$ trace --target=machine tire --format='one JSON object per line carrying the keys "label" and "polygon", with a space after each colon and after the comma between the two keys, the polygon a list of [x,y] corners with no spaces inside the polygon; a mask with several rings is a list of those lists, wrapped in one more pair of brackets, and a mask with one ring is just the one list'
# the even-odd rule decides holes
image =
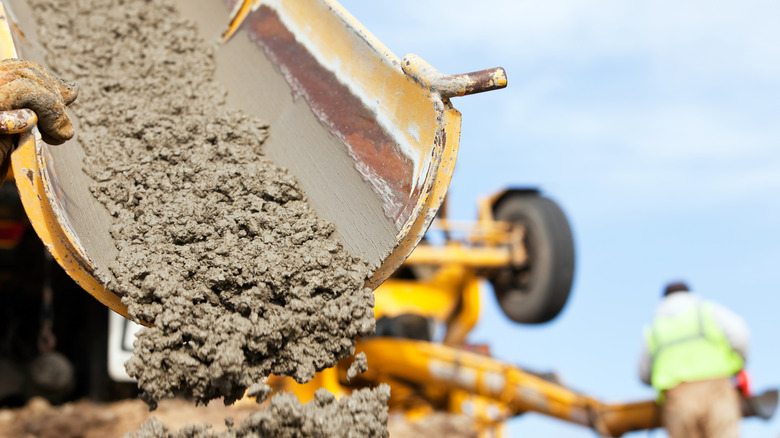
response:
{"label": "machine tire", "polygon": [[523,225],[526,229],[525,242],[529,260],[527,265],[522,267],[507,266],[496,271],[489,279],[493,287],[498,302],[506,316],[518,323],[534,324],[548,322],[560,313],[568,299],[573,281],[575,255],[572,234],[567,218],[559,206],[549,199],[541,197],[536,193],[520,192],[510,192],[494,205],[494,219]]}

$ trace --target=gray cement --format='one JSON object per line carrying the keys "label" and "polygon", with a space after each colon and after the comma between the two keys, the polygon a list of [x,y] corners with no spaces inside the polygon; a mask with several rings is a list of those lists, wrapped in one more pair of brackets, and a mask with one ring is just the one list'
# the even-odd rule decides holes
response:
{"label": "gray cement", "polygon": [[250,415],[239,425],[235,426],[231,420],[225,420],[229,430],[221,433],[211,431],[209,425],[189,425],[175,432],[169,432],[161,422],[153,418],[144,423],[139,431],[126,435],[125,438],[235,438],[254,437],[297,438],[302,437],[325,438],[333,437],[360,438],[385,437],[389,436],[386,426],[388,419],[387,401],[389,397],[389,386],[383,385],[378,388],[359,390],[338,400],[326,390],[319,390],[312,401],[303,405],[291,394],[281,394],[273,396],[267,409]]}
{"label": "gray cement", "polygon": [[353,379],[359,374],[365,372],[368,368],[368,362],[365,353],[361,352],[356,355],[354,359],[347,372],[347,380],[351,381]]}
{"label": "gray cement", "polygon": [[199,39],[192,24],[178,17],[169,0],[80,0],[29,0],[39,25],[47,63],[56,73],[80,83],[80,97],[72,108],[80,123],[78,135],[85,151],[84,171],[95,181],[90,190],[112,215],[111,237],[119,252],[110,268],[95,273],[107,288],[121,295],[133,319],[155,324],[139,333],[133,359],[126,365],[130,375],[138,379],[144,398],[154,407],[155,400],[181,393],[203,403],[221,396],[229,404],[270,373],[293,376],[300,383],[354,351],[354,338],[374,332],[373,294],[362,285],[370,273],[367,263],[347,253],[337,239],[332,225],[317,217],[292,176],[262,156],[262,144],[270,130],[263,122],[226,107],[224,91],[213,82],[213,49]]}

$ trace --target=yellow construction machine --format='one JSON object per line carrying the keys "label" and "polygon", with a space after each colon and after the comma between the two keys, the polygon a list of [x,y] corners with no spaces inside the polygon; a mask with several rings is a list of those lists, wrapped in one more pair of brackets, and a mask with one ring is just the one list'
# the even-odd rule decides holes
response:
{"label": "yellow construction machine", "polygon": [[[480,303],[479,282],[486,280],[491,284],[496,299],[506,316],[517,323],[543,323],[555,318],[566,303],[572,283],[574,268],[574,248],[571,230],[565,215],[557,204],[534,189],[508,189],[483,199],[479,203],[477,222],[459,222],[446,219],[446,207],[432,226],[428,235],[401,267],[376,292],[377,333],[371,338],[359,340],[355,352],[366,354],[368,371],[350,380],[347,375],[352,359],[343,360],[337,367],[322,371],[310,384],[299,385],[290,379],[273,378],[270,383],[278,390],[294,392],[303,401],[311,399],[318,388],[323,387],[334,393],[347,393],[357,388],[385,383],[391,386],[390,410],[414,422],[434,412],[466,415],[472,419],[474,430],[484,437],[502,437],[503,423],[508,419],[527,412],[535,412],[587,427],[606,437],[618,437],[628,432],[660,427],[660,413],[654,400],[631,403],[607,404],[566,387],[554,374],[537,373],[490,357],[488,346],[468,345],[466,337],[478,321]],[[758,396],[743,399],[743,415],[770,418],[779,400],[777,391],[769,391]]]}

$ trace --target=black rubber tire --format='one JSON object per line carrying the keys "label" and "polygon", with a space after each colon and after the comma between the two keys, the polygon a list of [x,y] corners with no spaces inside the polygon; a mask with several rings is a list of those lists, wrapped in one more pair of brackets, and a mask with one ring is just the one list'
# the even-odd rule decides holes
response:
{"label": "black rubber tire", "polygon": [[532,193],[509,193],[494,206],[495,219],[523,225],[526,229],[525,242],[529,261],[525,267],[507,267],[499,269],[489,277],[499,304],[506,316],[518,323],[535,324],[548,322],[560,313],[567,302],[573,282],[575,254],[571,229],[565,215],[558,205],[552,201]]}

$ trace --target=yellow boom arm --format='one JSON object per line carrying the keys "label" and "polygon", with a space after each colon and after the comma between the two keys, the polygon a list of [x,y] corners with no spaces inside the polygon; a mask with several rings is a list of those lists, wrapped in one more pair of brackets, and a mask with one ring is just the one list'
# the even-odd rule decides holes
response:
{"label": "yellow boom arm", "polygon": [[[481,355],[434,343],[390,338],[375,338],[358,342],[356,351],[365,353],[368,359],[369,369],[359,377],[370,382],[401,381],[428,387],[439,387],[449,390],[459,390],[494,401],[512,416],[528,412],[535,412],[592,428],[602,436],[617,437],[631,431],[656,428],[661,426],[661,416],[655,400],[621,404],[607,404],[572,390],[557,382],[549,381],[509,364]],[[743,400],[743,416],[771,417],[777,404],[777,391],[769,391],[762,395]]]}

